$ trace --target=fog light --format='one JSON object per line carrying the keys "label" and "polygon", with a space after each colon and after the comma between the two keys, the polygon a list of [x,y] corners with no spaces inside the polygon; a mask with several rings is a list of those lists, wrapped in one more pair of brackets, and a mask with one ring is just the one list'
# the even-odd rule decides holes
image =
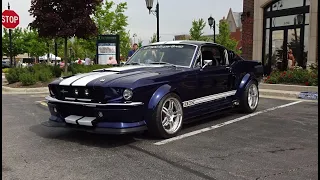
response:
{"label": "fog light", "polygon": [[103,113],[102,112],[98,112],[98,115],[101,119],[103,117]]}
{"label": "fog light", "polygon": [[78,89],[75,89],[74,91],[75,95],[78,95],[79,91],[78,93]]}
{"label": "fog light", "polygon": [[89,90],[87,89],[85,89],[85,95],[88,96],[89,96]]}
{"label": "fog light", "polygon": [[129,89],[125,89],[123,93],[123,96],[125,100],[130,100],[132,98],[133,94],[132,90]]}

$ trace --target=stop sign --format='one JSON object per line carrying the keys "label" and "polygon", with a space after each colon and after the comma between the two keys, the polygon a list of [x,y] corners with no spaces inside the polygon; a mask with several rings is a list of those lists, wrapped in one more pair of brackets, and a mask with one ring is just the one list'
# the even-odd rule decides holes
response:
{"label": "stop sign", "polygon": [[2,24],[5,28],[12,29],[16,28],[17,25],[18,27],[20,20],[19,21],[19,16],[18,13],[17,15],[15,11],[11,10],[5,10],[4,12],[3,10],[2,17]]}

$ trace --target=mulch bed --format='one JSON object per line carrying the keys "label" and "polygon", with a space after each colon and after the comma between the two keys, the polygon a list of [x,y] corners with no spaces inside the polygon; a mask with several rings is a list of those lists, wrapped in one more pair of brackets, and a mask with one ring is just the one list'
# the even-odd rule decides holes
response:
{"label": "mulch bed", "polygon": [[28,86],[23,86],[21,82],[15,82],[17,83],[9,84],[5,85],[5,86],[13,88],[35,88],[44,87],[48,87],[48,83],[49,85],[48,81],[47,83],[37,82],[36,84]]}

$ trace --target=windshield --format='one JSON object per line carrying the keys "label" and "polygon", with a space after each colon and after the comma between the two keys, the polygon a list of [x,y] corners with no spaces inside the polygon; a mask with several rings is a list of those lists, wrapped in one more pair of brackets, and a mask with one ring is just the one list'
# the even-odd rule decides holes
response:
{"label": "windshield", "polygon": [[185,66],[189,67],[195,52],[196,46],[190,45],[183,45],[179,44],[173,45],[169,45],[163,44],[165,45],[155,45],[147,46],[142,48],[138,51],[130,58],[126,64],[128,65],[153,64],[162,64],[178,66]]}

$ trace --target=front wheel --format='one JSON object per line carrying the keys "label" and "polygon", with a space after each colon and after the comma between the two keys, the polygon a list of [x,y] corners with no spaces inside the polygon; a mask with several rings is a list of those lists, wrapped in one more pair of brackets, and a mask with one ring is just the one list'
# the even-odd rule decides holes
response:
{"label": "front wheel", "polygon": [[259,99],[259,92],[257,83],[254,81],[250,81],[246,87],[242,95],[240,102],[240,108],[241,112],[247,113],[251,113],[255,111],[258,105]]}
{"label": "front wheel", "polygon": [[168,138],[176,136],[180,130],[182,126],[183,117],[183,113],[182,104],[180,98],[176,94],[170,93],[163,97],[159,103],[158,104],[156,110],[152,115],[152,117],[147,124],[148,124],[149,133],[157,137],[164,138]]}

